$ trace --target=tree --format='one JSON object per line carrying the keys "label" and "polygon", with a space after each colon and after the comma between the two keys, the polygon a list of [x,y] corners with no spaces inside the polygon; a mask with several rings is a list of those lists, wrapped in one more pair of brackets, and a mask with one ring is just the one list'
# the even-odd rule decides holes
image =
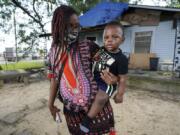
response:
{"label": "tree", "polygon": [[180,0],[170,0],[170,3],[167,4],[171,7],[175,7],[180,8]]}
{"label": "tree", "polygon": [[17,16],[15,21],[16,21],[18,45],[25,44],[29,44],[28,48],[32,50],[33,47],[38,45],[39,41],[38,37],[40,33],[46,33],[48,29],[46,27],[47,23],[49,23],[51,19],[54,8],[61,4],[61,2],[54,0],[43,0],[45,1],[39,0],[33,0],[29,1],[21,0],[0,0],[0,30],[4,32],[4,33],[8,33],[12,28],[13,27],[12,22],[13,14],[14,12],[16,17]]}
{"label": "tree", "polygon": [[0,0],[0,29],[7,33],[12,27],[12,24],[8,23],[10,22],[13,11],[13,8],[12,8],[10,3],[6,0]]}
{"label": "tree", "polygon": [[[78,13],[79,15],[85,12],[96,5],[96,4],[101,2],[105,0],[77,0],[79,1],[75,0],[67,0],[68,5],[72,6]],[[108,1],[117,2],[129,2],[129,0],[110,0]]]}
{"label": "tree", "polygon": [[[32,45],[33,47],[35,42],[33,38],[36,38],[36,42],[40,42],[38,40],[38,35],[47,32],[46,24],[51,21],[52,14],[54,9],[59,5],[61,4],[61,1],[55,0],[32,0],[28,1],[22,0],[0,0],[0,29],[7,33],[12,29],[13,25],[12,21],[10,21],[12,18],[13,12],[23,17],[16,17],[17,33],[18,45],[24,44],[28,44],[30,49]],[[75,9],[79,14],[83,13],[91,8],[101,1],[102,0],[67,0],[67,4],[73,6]],[[112,0],[117,2],[121,1],[126,2],[129,0]]]}

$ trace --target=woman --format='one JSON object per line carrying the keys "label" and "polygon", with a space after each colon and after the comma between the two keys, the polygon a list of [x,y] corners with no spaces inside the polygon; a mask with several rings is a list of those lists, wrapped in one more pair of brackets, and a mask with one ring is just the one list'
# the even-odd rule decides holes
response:
{"label": "woman", "polygon": [[[78,17],[74,9],[68,6],[62,5],[55,10],[52,21],[52,33],[53,39],[51,48],[49,56],[50,62],[48,75],[51,80],[50,94],[49,99],[49,108],[52,115],[55,119],[56,114],[59,110],[54,104],[57,92],[59,96],[60,101],[64,104],[64,113],[69,131],[73,135],[84,135],[80,129],[79,125],[86,115],[94,99],[98,89],[96,83],[93,79],[91,71],[91,59],[94,54],[90,52],[96,52],[98,49],[97,45],[89,41],[79,42],[78,40],[79,28],[79,24]],[[87,134],[96,135],[101,135],[109,132],[114,126],[114,118],[112,108],[109,102],[108,102],[103,109],[92,122],[90,132]],[[116,82],[116,78],[110,73],[104,72],[104,76],[103,74],[102,77],[106,82],[111,84]]]}

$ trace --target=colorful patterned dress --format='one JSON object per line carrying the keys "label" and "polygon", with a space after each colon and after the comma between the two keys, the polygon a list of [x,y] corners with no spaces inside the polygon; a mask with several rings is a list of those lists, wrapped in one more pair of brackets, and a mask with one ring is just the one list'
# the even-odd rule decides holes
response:
{"label": "colorful patterned dress", "polygon": [[[58,93],[60,101],[64,104],[64,113],[69,131],[72,135],[80,135],[81,133],[80,128],[79,130],[79,125],[86,114],[86,112],[90,107],[95,98],[95,96],[98,90],[97,85],[93,77],[91,69],[92,67],[91,63],[92,63],[91,59],[93,54],[94,53],[98,50],[98,46],[94,43],[89,41],[85,41],[78,43],[74,44],[69,52],[67,55],[62,57],[66,57],[66,61],[64,65],[64,69],[62,75],[62,76],[59,82],[59,91]],[[109,101],[104,107],[102,111],[94,118],[91,124],[90,134],[89,132],[87,135],[101,135],[109,132],[110,128],[114,127],[114,119],[112,107],[111,106]],[[54,69],[53,76],[52,74],[49,76],[54,77],[57,79],[58,73],[60,70],[61,65],[54,67],[54,62],[53,57],[55,52],[56,51],[51,48],[51,52],[49,56],[50,58],[50,63],[49,70],[50,68],[50,73],[52,73],[52,69]],[[59,64],[63,64],[60,61]]]}

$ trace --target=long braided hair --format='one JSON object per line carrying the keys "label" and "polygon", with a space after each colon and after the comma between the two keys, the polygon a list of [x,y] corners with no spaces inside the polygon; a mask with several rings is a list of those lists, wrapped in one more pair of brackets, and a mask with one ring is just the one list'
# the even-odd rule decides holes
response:
{"label": "long braided hair", "polygon": [[55,49],[54,54],[52,54],[54,58],[53,63],[54,66],[53,71],[54,72],[56,66],[59,65],[60,60],[62,60],[63,55],[59,56],[60,53],[63,54],[67,53],[67,43],[68,29],[71,15],[76,14],[77,14],[75,10],[74,9],[70,7],[65,5],[61,5],[60,7],[56,8],[53,15],[52,24],[52,38],[53,36],[51,48],[53,48]]}

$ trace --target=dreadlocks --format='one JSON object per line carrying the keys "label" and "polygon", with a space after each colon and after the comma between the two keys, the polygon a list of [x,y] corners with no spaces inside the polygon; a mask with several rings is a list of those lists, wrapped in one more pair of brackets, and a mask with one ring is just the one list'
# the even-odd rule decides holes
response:
{"label": "dreadlocks", "polygon": [[67,36],[67,28],[69,24],[70,16],[73,14],[77,14],[75,10],[74,9],[70,7],[65,5],[61,5],[61,6],[57,8],[54,12],[53,18],[52,21],[52,30],[53,42],[53,46],[54,44],[59,45],[59,42],[62,47],[64,43],[64,38],[68,37]]}
{"label": "dreadlocks", "polygon": [[[59,56],[60,53],[63,54],[66,53],[67,46],[67,42],[68,28],[71,15],[76,14],[77,14],[75,10],[74,9],[70,7],[65,5],[61,5],[60,7],[56,8],[56,10],[54,12],[52,22],[52,38],[53,36],[52,46],[55,50],[54,55],[54,66],[55,68],[57,64],[58,65],[63,56],[62,54],[60,57]],[[53,69],[54,71],[54,68]]]}

